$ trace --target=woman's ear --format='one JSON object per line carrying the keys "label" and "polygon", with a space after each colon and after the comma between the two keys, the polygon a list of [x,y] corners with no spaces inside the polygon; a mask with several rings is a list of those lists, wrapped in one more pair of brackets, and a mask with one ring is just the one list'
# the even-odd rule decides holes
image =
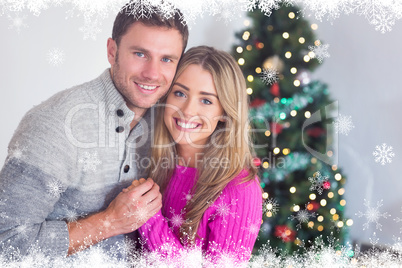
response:
{"label": "woman's ear", "polygon": [[227,122],[228,118],[229,119],[227,115],[225,114],[221,116],[220,115],[219,122]]}

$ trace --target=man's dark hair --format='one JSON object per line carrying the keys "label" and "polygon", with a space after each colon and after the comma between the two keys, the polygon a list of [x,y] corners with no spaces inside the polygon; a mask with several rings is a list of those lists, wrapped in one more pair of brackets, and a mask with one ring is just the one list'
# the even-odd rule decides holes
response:
{"label": "man's dark hair", "polygon": [[140,22],[147,26],[165,27],[169,29],[177,29],[182,36],[183,46],[183,53],[187,45],[189,32],[187,25],[182,21],[183,17],[182,13],[178,9],[174,9],[170,17],[166,18],[163,13],[158,7],[152,7],[152,11],[148,12],[145,17],[143,13],[139,15],[139,10],[137,5],[134,5],[133,1],[132,1],[123,7],[117,15],[114,22],[112,33],[112,38],[116,43],[118,47],[122,37],[127,31],[132,24],[136,22]]}

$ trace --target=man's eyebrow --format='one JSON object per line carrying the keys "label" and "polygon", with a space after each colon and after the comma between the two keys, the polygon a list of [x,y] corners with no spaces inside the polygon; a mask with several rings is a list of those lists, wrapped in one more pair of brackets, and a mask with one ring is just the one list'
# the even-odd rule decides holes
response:
{"label": "man's eyebrow", "polygon": [[[129,50],[136,50],[144,53],[145,54],[150,54],[150,51],[149,50],[142,47],[136,46],[134,45],[129,47]],[[162,56],[164,57],[162,58],[169,58],[175,60],[179,60],[179,57],[175,55],[171,55],[167,54]]]}
{"label": "man's eyebrow", "polygon": [[[217,95],[215,94],[203,91],[200,92],[201,95],[205,95],[212,96],[218,99],[219,99]],[[177,85],[181,87],[187,91],[190,91],[190,89],[186,86],[180,83],[176,82],[175,81],[175,85]]]}

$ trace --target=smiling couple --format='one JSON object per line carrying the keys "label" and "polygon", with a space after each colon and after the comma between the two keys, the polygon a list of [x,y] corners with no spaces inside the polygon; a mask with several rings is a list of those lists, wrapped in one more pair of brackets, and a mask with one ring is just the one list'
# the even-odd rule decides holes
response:
{"label": "smiling couple", "polygon": [[[207,259],[216,264],[222,256],[230,256],[238,262],[248,261],[259,230],[262,216],[262,196],[256,169],[252,162],[253,153],[247,132],[248,104],[244,77],[236,62],[228,53],[205,46],[194,47],[183,53],[187,45],[188,29],[181,21],[182,14],[178,10],[169,20],[156,12],[149,19],[131,15],[131,5],[127,4],[116,17],[111,38],[107,41],[107,55],[111,68],[92,81],[61,92],[29,111],[22,120],[10,143],[10,151],[0,175],[0,200],[8,200],[0,205],[6,216],[0,219],[0,249],[27,254],[34,244],[47,254],[54,256],[68,256],[96,246],[109,249],[117,243],[126,241],[125,235],[136,231],[145,249],[175,257],[184,249],[199,249]],[[113,127],[103,134],[110,140],[123,141],[123,152],[115,146],[102,145],[77,147],[68,138],[72,136],[77,140],[89,142],[100,139],[99,125]],[[76,111],[68,126],[72,133],[66,134],[66,115],[81,103],[105,104],[104,114],[98,113],[99,109],[81,109]],[[161,161],[150,161],[151,166],[144,170],[131,161],[133,153],[137,158],[167,159],[170,165],[160,165]],[[15,146],[26,149],[22,155],[15,154]],[[225,159],[225,165],[215,165],[210,161]],[[137,140],[146,135],[148,141],[138,146]],[[156,118],[151,118],[152,109],[156,109]]]}

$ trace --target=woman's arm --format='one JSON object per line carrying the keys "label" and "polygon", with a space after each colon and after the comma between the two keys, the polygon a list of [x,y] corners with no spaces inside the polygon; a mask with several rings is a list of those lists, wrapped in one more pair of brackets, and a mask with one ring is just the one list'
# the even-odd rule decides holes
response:
{"label": "woman's arm", "polygon": [[225,262],[227,266],[227,261],[242,262],[248,261],[251,256],[251,252],[257,238],[260,229],[262,218],[262,194],[257,177],[255,180],[240,184],[236,184],[236,180],[232,181],[223,191],[221,195],[211,207],[205,212],[210,214],[208,225],[209,234],[207,238],[207,242],[206,254],[213,263]]}

